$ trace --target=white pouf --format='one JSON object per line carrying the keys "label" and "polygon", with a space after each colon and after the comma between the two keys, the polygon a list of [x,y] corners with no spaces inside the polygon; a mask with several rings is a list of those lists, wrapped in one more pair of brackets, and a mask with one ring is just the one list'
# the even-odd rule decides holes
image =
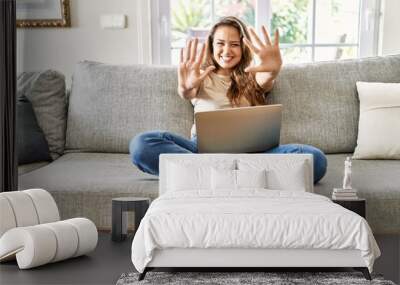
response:
{"label": "white pouf", "polygon": [[42,189],[33,189],[24,191],[6,192],[0,193],[0,212],[1,216],[0,231],[0,261],[10,260],[16,258],[20,269],[27,269],[45,264],[83,255],[95,249],[98,239],[98,233],[95,224],[91,221],[85,218],[77,218],[61,221],[59,221],[59,212],[54,200],[48,192]]}

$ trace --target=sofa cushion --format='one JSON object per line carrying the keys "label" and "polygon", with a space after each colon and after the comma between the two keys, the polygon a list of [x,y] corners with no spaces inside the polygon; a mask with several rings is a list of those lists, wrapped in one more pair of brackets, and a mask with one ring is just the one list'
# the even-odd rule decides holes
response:
{"label": "sofa cushion", "polygon": [[16,121],[17,125],[16,129],[17,147],[18,165],[26,164],[30,163],[47,161],[51,161],[48,144],[41,128],[39,127],[32,105],[25,96],[22,96],[17,99],[17,117]]}
{"label": "sofa cushion", "polygon": [[356,145],[359,111],[359,105],[356,87],[356,81],[392,82],[396,83],[400,82],[400,55],[392,56],[330,62],[325,62],[296,65],[284,65],[275,86],[267,98],[269,103],[278,103],[283,104],[281,143],[301,143],[313,145],[328,153],[340,153],[353,152]]}
{"label": "sofa cushion", "polygon": [[[61,218],[65,219],[80,216],[89,217],[100,229],[110,229],[111,221],[111,198],[121,196],[140,196],[154,198],[158,196],[158,178],[141,172],[134,167],[130,161],[129,154],[70,153],[43,167],[23,175],[19,176],[19,186],[21,190],[31,188],[42,188],[48,190],[55,199],[59,207]],[[400,234],[400,161],[364,160],[353,161],[352,169],[353,173],[353,187],[358,189],[358,196],[367,199],[367,219],[375,234]],[[314,192],[331,198],[333,187],[340,187],[342,183],[345,158],[352,154],[340,154],[336,155],[328,155],[328,168],[326,176],[314,186]]]}
{"label": "sofa cushion", "polygon": [[[400,161],[392,160],[352,160],[352,187],[358,190],[358,196],[366,199],[366,211],[367,219],[374,233],[383,234],[400,234]],[[351,154],[338,154],[336,155],[328,155],[328,167],[326,175],[321,181],[314,186],[314,193],[321,194],[331,198],[333,188],[341,187],[344,170],[344,162],[347,156],[351,156]]]}
{"label": "sofa cushion", "polygon": [[51,162],[37,162],[33,163],[21,165],[18,166],[18,175],[21,175],[35,170],[44,166],[48,165]]}
{"label": "sofa cushion", "polygon": [[47,190],[52,194],[59,208],[61,219],[67,219],[77,217],[86,217],[93,221],[100,229],[110,229],[111,221],[111,201],[112,197],[133,196],[155,198],[158,194],[158,181],[157,177],[145,174],[139,171],[131,162],[128,154],[79,153],[70,153],[63,156],[48,165],[23,175],[19,176],[19,189],[40,188]]}
{"label": "sofa cushion", "polygon": [[50,151],[50,155],[54,160],[63,154],[65,145],[66,117],[67,105],[65,91],[65,77],[60,73],[53,70],[47,70],[42,72],[25,72],[20,74],[17,79],[17,87],[18,97],[25,96],[32,104],[39,125],[44,132]]}
{"label": "sofa cushion", "polygon": [[84,151],[128,153],[129,142],[131,138],[140,132],[152,130],[168,130],[188,137],[193,123],[193,108],[189,102],[180,98],[177,92],[177,79],[175,67],[159,67],[140,65],[134,65],[126,66],[105,64],[85,61],[78,64],[73,76],[72,90],[69,101],[67,136],[67,149]]}

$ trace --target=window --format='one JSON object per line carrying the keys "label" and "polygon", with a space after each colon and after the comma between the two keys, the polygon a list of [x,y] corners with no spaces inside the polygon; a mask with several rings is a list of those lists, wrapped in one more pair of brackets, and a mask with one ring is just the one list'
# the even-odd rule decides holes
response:
{"label": "window", "polygon": [[179,50],[184,47],[187,39],[191,37],[205,38],[209,29],[218,18],[229,15],[237,16],[245,22],[259,30],[263,24],[269,28],[271,35],[277,27],[280,32],[280,42],[281,50],[285,63],[293,63],[332,60],[370,56],[377,55],[377,49],[380,0],[194,0],[190,1],[180,0],[153,0],[152,9],[157,6],[157,13],[153,14],[152,23],[156,28],[151,30],[157,30],[157,26],[164,28],[164,34],[158,32],[158,38],[152,37],[153,43],[153,55],[159,59],[154,63],[171,64],[177,64],[179,59]]}

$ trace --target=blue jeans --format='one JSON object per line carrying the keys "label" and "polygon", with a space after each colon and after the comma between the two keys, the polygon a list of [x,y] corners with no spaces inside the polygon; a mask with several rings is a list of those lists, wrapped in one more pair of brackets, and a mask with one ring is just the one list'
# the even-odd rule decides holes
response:
{"label": "blue jeans", "polygon": [[[148,132],[140,133],[131,140],[129,148],[132,161],[138,168],[144,172],[155,175],[159,175],[159,155],[163,153],[198,153],[196,138],[189,140],[181,136],[165,131],[150,131]],[[327,160],[323,152],[317,148],[309,145],[297,144],[284,144],[265,151],[265,153],[304,153],[313,155],[314,167],[314,183],[318,182],[326,173],[327,165]]]}

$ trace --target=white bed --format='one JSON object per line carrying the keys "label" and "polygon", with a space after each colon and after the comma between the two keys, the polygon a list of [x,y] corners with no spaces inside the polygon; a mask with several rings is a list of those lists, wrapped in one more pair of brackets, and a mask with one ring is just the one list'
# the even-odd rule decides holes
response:
{"label": "white bed", "polygon": [[295,267],[348,267],[361,268],[366,278],[370,277],[374,261],[380,254],[379,248],[365,219],[319,195],[313,194],[312,173],[312,157],[308,155],[227,154],[191,155],[169,155],[160,156],[160,197],[152,203],[137,231],[132,244],[132,262],[143,278],[148,269],[158,267]]}

